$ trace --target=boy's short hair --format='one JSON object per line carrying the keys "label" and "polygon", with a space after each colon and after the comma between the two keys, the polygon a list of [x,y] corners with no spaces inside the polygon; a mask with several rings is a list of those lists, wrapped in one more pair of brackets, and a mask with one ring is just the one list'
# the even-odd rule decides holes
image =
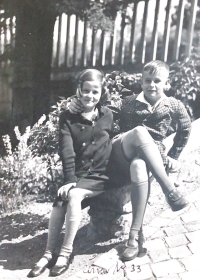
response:
{"label": "boy's short hair", "polygon": [[144,66],[143,68],[143,72],[149,72],[150,74],[155,73],[161,72],[165,72],[167,77],[169,76],[169,67],[165,62],[158,60],[153,60],[155,61],[151,61]]}

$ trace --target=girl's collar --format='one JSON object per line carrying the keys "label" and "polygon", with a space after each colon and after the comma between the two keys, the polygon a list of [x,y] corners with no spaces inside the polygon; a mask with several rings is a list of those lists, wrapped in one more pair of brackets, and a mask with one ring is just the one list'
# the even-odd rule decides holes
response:
{"label": "girl's collar", "polygon": [[84,118],[92,122],[93,121],[98,117],[98,110],[96,107],[96,109],[90,112],[84,113],[84,112],[80,114],[84,117]]}

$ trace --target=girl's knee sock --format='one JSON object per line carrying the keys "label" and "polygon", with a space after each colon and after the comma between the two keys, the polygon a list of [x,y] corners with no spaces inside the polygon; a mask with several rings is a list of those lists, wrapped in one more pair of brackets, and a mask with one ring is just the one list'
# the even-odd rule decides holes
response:
{"label": "girl's knee sock", "polygon": [[165,195],[166,194],[170,192],[170,191],[174,189],[174,184],[167,175],[165,169],[162,158],[156,144],[154,142],[151,142],[147,143],[137,147],[138,153],[139,151],[139,156],[145,161],[149,169],[160,185]]}
{"label": "girl's knee sock", "polygon": [[55,206],[57,207],[53,207],[52,210],[49,222],[48,236],[45,254],[52,253],[55,251],[58,240],[64,223],[66,212],[66,207],[62,206]]}
{"label": "girl's knee sock", "polygon": [[65,225],[65,235],[63,243],[61,248],[60,255],[61,255],[65,256],[70,254],[72,252],[73,248],[73,244],[76,234],[77,233],[81,218],[81,203],[76,203],[76,205],[70,205],[70,202],[68,205],[66,218]]}
{"label": "girl's knee sock", "polygon": [[133,214],[131,229],[129,239],[129,245],[133,245],[131,243],[131,239],[134,242],[133,237],[137,235],[142,226],[147,203],[149,196],[150,191],[149,186],[149,182],[147,181],[139,183],[137,182],[132,182],[131,196],[132,210],[132,216]]}

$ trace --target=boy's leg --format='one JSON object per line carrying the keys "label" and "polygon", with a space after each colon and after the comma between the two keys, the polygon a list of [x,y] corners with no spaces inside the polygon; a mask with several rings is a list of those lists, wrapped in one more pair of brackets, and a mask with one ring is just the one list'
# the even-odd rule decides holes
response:
{"label": "boy's leg", "polygon": [[165,169],[162,158],[159,151],[157,146],[154,142],[151,136],[145,128],[141,127],[137,127],[125,134],[122,141],[122,146],[124,154],[127,159],[131,161],[133,158],[131,157],[137,153],[139,157],[141,157],[146,163],[149,169],[160,185],[164,193],[165,194],[166,194],[174,189],[174,185],[173,183],[167,175]]}
{"label": "boy's leg", "polygon": [[[134,235],[134,231],[139,232],[142,226],[146,207],[149,198],[150,192],[150,186],[149,182],[148,171],[146,165],[146,164],[143,160],[139,158],[135,158],[132,162],[130,166],[131,184],[132,182],[131,195],[132,210],[133,216],[131,228],[133,236]],[[131,245],[131,235],[128,243]]]}
{"label": "boy's leg", "polygon": [[[150,187],[147,167],[145,162],[139,158],[135,158],[132,162],[130,166],[130,172],[132,184],[131,192],[132,214],[132,223],[129,235],[129,239],[127,244],[128,246],[124,251],[122,256],[123,260],[130,260],[134,258],[138,255],[139,251],[142,247],[143,240],[140,240],[140,232],[142,228],[143,220],[150,192]],[[139,242],[140,246],[137,246]]]}
{"label": "boy's leg", "polygon": [[189,203],[183,196],[175,187],[174,184],[167,175],[163,163],[163,161],[157,146],[148,132],[144,127],[136,127],[136,128],[126,133],[123,138],[122,143],[122,148],[125,156],[128,160],[132,159],[133,154],[137,153],[146,163],[149,169],[160,185],[166,197],[168,203],[173,211],[178,211],[186,207]]}

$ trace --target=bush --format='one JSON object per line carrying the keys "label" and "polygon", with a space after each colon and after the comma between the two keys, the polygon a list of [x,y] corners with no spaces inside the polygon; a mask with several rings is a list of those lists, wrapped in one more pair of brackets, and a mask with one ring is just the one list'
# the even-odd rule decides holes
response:
{"label": "bush", "polygon": [[15,127],[15,133],[17,138],[19,142],[17,147],[13,152],[12,149],[10,138],[8,135],[3,136],[3,139],[7,154],[6,156],[0,159],[0,180],[1,186],[0,190],[1,200],[1,212],[12,211],[24,202],[24,198],[23,197],[25,194],[37,192],[36,188],[40,188],[41,184],[46,185],[47,179],[47,163],[43,161],[41,157],[37,156],[33,156],[30,148],[27,144],[27,140],[30,134],[30,127],[28,127],[23,135],[21,135],[17,127]]}
{"label": "bush", "polygon": [[200,117],[200,112],[199,108],[200,102],[200,77],[197,72],[197,68],[199,64],[200,60],[198,56],[194,55],[189,59],[189,58],[186,59],[182,62],[177,62],[172,64],[171,67],[170,78],[171,88],[169,92],[169,94],[182,101],[184,104],[192,120],[196,119],[196,118]]}

